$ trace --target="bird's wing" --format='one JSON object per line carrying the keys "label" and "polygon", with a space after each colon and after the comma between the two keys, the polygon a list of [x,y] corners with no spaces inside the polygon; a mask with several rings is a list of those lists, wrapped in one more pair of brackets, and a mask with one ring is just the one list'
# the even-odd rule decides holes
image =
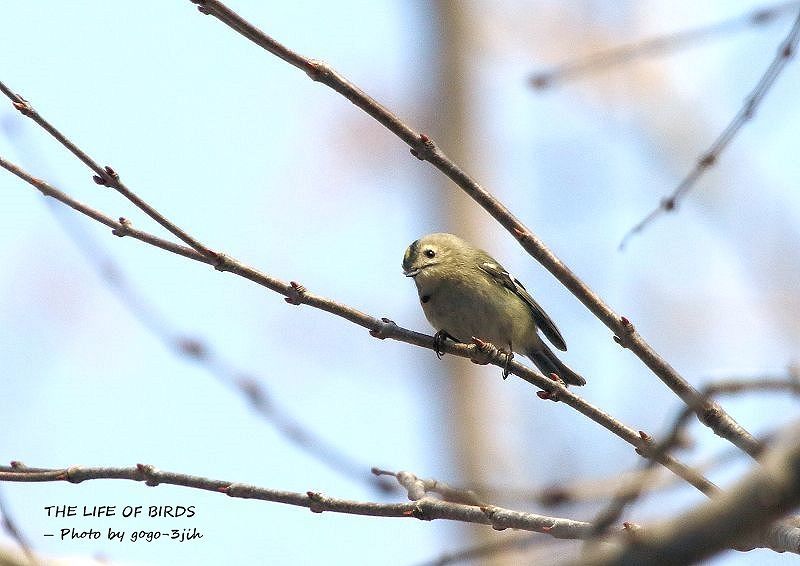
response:
{"label": "bird's wing", "polygon": [[566,351],[567,347],[563,338],[555,324],[542,308],[532,297],[518,280],[510,275],[503,267],[496,263],[490,261],[486,261],[479,264],[480,268],[490,276],[495,281],[515,294],[527,304],[532,313],[537,326],[554,346],[560,350]]}

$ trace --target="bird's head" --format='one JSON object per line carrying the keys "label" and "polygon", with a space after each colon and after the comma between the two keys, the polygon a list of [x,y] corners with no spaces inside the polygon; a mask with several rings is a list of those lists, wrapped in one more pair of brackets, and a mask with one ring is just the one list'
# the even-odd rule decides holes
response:
{"label": "bird's head", "polygon": [[456,236],[446,233],[433,233],[425,236],[415,241],[406,249],[402,265],[404,275],[408,277],[415,277],[424,271],[440,265],[458,262],[461,257],[472,249],[466,242]]}

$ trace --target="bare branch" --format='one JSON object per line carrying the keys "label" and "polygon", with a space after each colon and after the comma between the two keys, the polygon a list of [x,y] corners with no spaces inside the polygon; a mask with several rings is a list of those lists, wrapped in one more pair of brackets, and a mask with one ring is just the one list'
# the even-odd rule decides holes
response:
{"label": "bare branch", "polygon": [[86,165],[95,172],[94,181],[100,185],[113,188],[121,194],[158,223],[193,249],[213,262],[219,259],[215,253],[168,220],[155,209],[129,190],[120,179],[119,174],[109,166],[102,167],[40,115],[22,96],[14,92],[0,81],[0,91],[10,99],[14,107],[22,114],[33,120]]}
{"label": "bare branch", "polygon": [[[790,367],[785,377],[746,378],[723,380],[711,383],[703,388],[702,395],[708,399],[725,394],[736,394],[746,392],[753,392],[786,391],[800,396],[800,367]],[[664,448],[668,450],[672,449],[681,437],[691,415],[691,411],[685,408],[679,412],[672,425],[664,442]]]}
{"label": "bare branch", "polygon": [[[691,414],[691,409],[684,408],[678,416],[663,441],[657,444],[652,448],[653,456],[646,464],[639,475],[634,477],[634,481],[624,486],[605,509],[599,513],[593,522],[596,537],[604,534],[609,526],[619,521],[625,509],[639,498],[650,482],[655,468],[653,464],[659,458],[669,453],[679,442],[683,435],[685,426]],[[791,368],[787,378],[778,378],[729,380],[710,384],[704,388],[703,393],[706,398],[722,393],[734,394],[749,391],[778,391],[787,390],[800,395],[800,375],[795,368]]]}
{"label": "bare branch", "polygon": [[674,211],[684,197],[695,185],[697,181],[707,170],[716,164],[720,156],[744,125],[753,118],[757,109],[791,57],[795,54],[800,36],[800,15],[799,13],[788,34],[779,47],[774,58],[755,87],[747,97],[743,105],[728,125],[704,154],[700,156],[692,170],[688,173],[671,194],[664,198],[659,205],[625,235],[619,245],[619,249],[624,249],[630,238],[641,232],[651,223],[663,214]]}
{"label": "bare branch", "polygon": [[[283,295],[288,303],[296,305],[305,304],[333,314],[368,329],[373,337],[381,339],[390,339],[470,359],[476,363],[491,364],[507,369],[510,373],[548,392],[548,398],[557,399],[585,415],[630,444],[642,455],[647,457],[649,435],[635,431],[573,393],[562,383],[546,377],[516,361],[507,362],[505,356],[490,344],[481,342],[469,345],[451,342],[437,344],[433,337],[403,328],[387,318],[377,319],[346,305],[311,293],[303,286],[295,282],[286,283],[256,270],[226,255],[219,255],[225,262],[218,262],[194,250],[162,239],[132,227],[129,221],[122,219],[118,222],[72,198],[43,181],[32,176],[6,159],[0,157],[0,166],[11,172],[43,193],[111,228],[116,236],[129,236],[152,245],[197,261],[213,265],[216,270],[233,273]],[[719,489],[714,484],[695,471],[671,457],[665,457],[659,462],[710,497]]]}
{"label": "bare branch", "polygon": [[434,479],[424,480],[407,471],[393,472],[377,468],[373,468],[371,472],[377,476],[391,476],[395,478],[400,486],[407,491],[409,500],[418,500],[423,498],[429,493],[435,493],[441,496],[442,500],[459,503],[463,503],[482,507],[487,505],[471,490],[452,487],[445,483]]}
{"label": "bare branch", "polygon": [[112,229],[112,234],[121,237],[128,236],[167,251],[205,263],[211,263],[208,259],[192,249],[169,241],[133,228],[132,224],[128,219],[120,217],[119,220],[114,220],[101,212],[74,199],[42,180],[31,175],[16,165],[0,156],[0,166],[39,190],[43,195],[54,198],[80,213]]}
{"label": "bare branch", "polygon": [[701,422],[754,458],[758,456],[762,448],[756,439],[719,406],[708,407],[701,394],[673,368],[646,342],[627,318],[616,313],[593,291],[581,280],[537,237],[498,200],[454,163],[427,135],[415,131],[394,114],[323,62],[307,58],[287,48],[239,16],[218,0],[189,0],[203,13],[212,15],[248,39],[290,64],[305,72],[312,80],[323,83],[349,100],[383,125],[409,146],[413,155],[419,159],[428,161],[453,181],[514,236],[523,248],[558,280],[615,334],[616,341],[622,346],[629,349],[677,395],[696,412]]}
{"label": "bare branch", "polygon": [[208,342],[196,336],[191,336],[179,330],[157,306],[145,298],[126,276],[124,270],[94,239],[86,230],[82,220],[56,201],[47,199],[48,208],[71,239],[121,302],[136,319],[171,352],[178,356],[195,362],[223,384],[232,388],[250,404],[251,408],[289,442],[334,471],[381,492],[391,492],[397,489],[396,483],[370,473],[368,465],[357,460],[286,411],[265,386],[263,379],[235,367],[217,354]]}
{"label": "bare branch", "polygon": [[673,564],[691,564],[726,548],[751,548],[755,546],[751,541],[755,538],[762,538],[774,551],[800,553],[800,529],[796,524],[768,526],[775,520],[796,508],[800,502],[800,443],[798,439],[799,427],[794,427],[777,447],[767,451],[761,461],[762,465],[754,468],[744,479],[721,495],[669,521],[639,529],[622,537],[614,537],[622,546],[604,545],[592,553],[581,557],[580,565],[645,564],[660,563],[667,556]]}
{"label": "bare branch", "polygon": [[767,7],[758,8],[741,15],[710,25],[682,31],[676,33],[654,37],[637,43],[604,50],[586,57],[565,63],[545,71],[534,73],[530,78],[530,83],[534,88],[542,90],[571,79],[578,78],[588,73],[627,63],[638,58],[661,55],[690,47],[716,36],[737,32],[743,29],[767,24],[788,12],[796,10],[800,3],[795,0]]}
{"label": "bare branch", "polygon": [[381,503],[346,500],[329,497],[317,492],[300,493],[277,490],[250,485],[158,470],[150,465],[139,464],[131,468],[72,467],[61,469],[28,468],[13,462],[11,466],[0,466],[0,481],[23,482],[43,482],[66,481],[73,483],[99,479],[119,479],[143,482],[150,486],[168,484],[221,493],[235,498],[256,499],[308,508],[315,513],[329,512],[382,517],[411,518],[428,521],[436,519],[444,519],[463,522],[489,525],[498,530],[509,528],[540,532],[556,538],[571,539],[584,538],[591,531],[588,523],[563,518],[551,517],[492,506],[480,506],[444,501],[425,496],[408,503]]}
{"label": "bare branch", "polygon": [[[644,482],[643,492],[650,493],[671,488],[681,482],[681,478],[673,474],[668,474],[664,468],[653,469],[645,468],[618,472],[612,475],[594,478],[580,478],[570,482],[560,481],[546,486],[529,488],[489,485],[474,487],[479,493],[491,497],[504,497],[510,500],[523,500],[550,507],[566,504],[584,502],[623,496],[638,488],[640,482]],[[711,470],[726,466],[744,454],[733,445],[728,448],[705,458],[691,466],[696,470],[704,474]],[[678,433],[673,449],[687,447],[690,442],[684,434]],[[771,431],[760,436],[759,441],[766,446],[773,443],[777,432]],[[785,379],[777,381],[786,383]]]}
{"label": "bare branch", "polygon": [[[318,492],[290,492],[158,470],[151,465],[139,464],[134,468],[92,467],[75,466],[61,469],[28,468],[17,461],[9,466],[0,466],[0,481],[32,483],[62,481],[74,483],[98,479],[119,479],[142,482],[150,486],[166,484],[222,493],[231,497],[269,501],[308,508],[315,513],[330,512],[370,516],[413,518],[427,521],[441,519],[489,525],[496,530],[511,528],[544,533],[559,539],[586,539],[592,531],[591,523],[512,510],[489,505],[472,505],[440,500],[424,495],[408,503],[381,503],[354,501],[328,497]],[[800,502],[800,443],[793,443],[790,447],[770,452],[763,465],[758,467],[739,486],[667,525],[636,530],[634,544],[626,547],[623,552],[657,552],[650,547],[665,545],[664,531],[673,536],[696,539],[693,545],[680,546],[678,542],[669,545],[669,550],[678,552],[678,561],[685,551],[708,554],[728,547],[758,531],[765,522],[778,517]],[[769,528],[764,540],[774,550],[800,553],[800,528],[790,525]],[[713,532],[716,517],[725,522],[723,530],[715,535],[708,550],[702,544],[705,539],[695,537],[695,531],[680,529],[686,520],[692,526]],[[616,537],[621,544],[626,540]]]}
{"label": "bare branch", "polygon": [[[520,500],[531,501],[549,507],[592,501],[603,500],[629,492],[644,479],[644,491],[650,493],[669,489],[680,483],[681,478],[667,472],[662,468],[657,468],[665,473],[649,475],[648,471],[637,469],[618,472],[608,476],[593,478],[582,478],[569,482],[559,481],[547,486],[535,488],[489,486],[481,487],[477,491],[494,496],[503,496],[511,500]],[[741,451],[733,447],[692,466],[697,472],[704,473],[713,468],[724,464],[741,455]]]}

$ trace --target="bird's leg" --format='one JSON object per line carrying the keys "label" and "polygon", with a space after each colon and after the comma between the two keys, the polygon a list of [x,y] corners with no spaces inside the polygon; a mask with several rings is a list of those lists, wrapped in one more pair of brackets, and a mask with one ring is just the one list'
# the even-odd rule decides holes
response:
{"label": "bird's leg", "polygon": [[509,366],[514,357],[514,354],[511,348],[511,344],[509,344],[508,350],[503,352],[505,355],[505,360],[502,377],[505,381],[510,374]]}
{"label": "bird's leg", "polygon": [[438,358],[441,359],[444,353],[441,348],[445,341],[445,340],[449,338],[454,341],[457,342],[455,338],[444,330],[440,330],[434,334],[434,350]]}

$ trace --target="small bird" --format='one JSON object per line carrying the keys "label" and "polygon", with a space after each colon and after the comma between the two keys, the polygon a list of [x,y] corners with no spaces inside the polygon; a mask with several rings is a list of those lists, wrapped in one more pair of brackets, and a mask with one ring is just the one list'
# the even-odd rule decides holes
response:
{"label": "small bird", "polygon": [[414,278],[424,315],[437,332],[437,341],[447,337],[463,343],[470,342],[473,337],[489,342],[509,354],[516,352],[527,356],[546,376],[555,373],[567,384],[584,385],[586,380],[561,362],[538,334],[539,329],[558,350],[566,351],[566,344],[555,324],[517,279],[513,278],[503,267],[486,252],[476,248],[457,236],[446,233],[433,233],[416,240],[405,251],[402,267],[404,275]]}

